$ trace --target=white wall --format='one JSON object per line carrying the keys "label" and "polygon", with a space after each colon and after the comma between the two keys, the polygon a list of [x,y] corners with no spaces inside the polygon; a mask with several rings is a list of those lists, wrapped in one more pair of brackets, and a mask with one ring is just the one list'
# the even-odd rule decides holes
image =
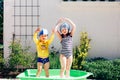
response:
{"label": "white wall", "polygon": [[[74,46],[78,45],[79,44],[80,34],[81,31],[87,31],[89,35],[89,36],[92,40],[91,43],[91,47],[92,47],[89,52],[89,57],[105,57],[111,59],[120,57],[120,22],[120,2],[78,2],[63,2],[60,0],[40,0],[40,22],[41,25],[49,30],[50,33],[51,31],[51,27],[55,26],[55,25],[57,21],[60,17],[67,17],[74,21],[77,27],[76,33],[75,34],[73,38]],[[13,36],[11,34],[13,30],[12,27],[12,23],[14,23],[10,20],[13,19],[13,16],[10,16],[13,14],[11,10],[13,10],[12,4],[12,0],[5,0],[4,15],[4,50],[5,52],[4,56],[7,57],[9,53],[8,52],[8,44],[11,39],[9,39]],[[58,39],[57,36],[56,36],[53,43],[51,44],[53,45],[59,49],[60,48],[60,44]],[[33,47],[32,50],[35,51],[35,46],[32,42]],[[8,27],[9,25],[9,29],[8,31]],[[8,5],[5,4],[10,4]]]}
{"label": "white wall", "polygon": [[13,7],[13,1],[11,0],[4,0],[4,35],[3,33],[4,37],[3,35],[4,45],[4,57],[7,58],[8,57],[10,52],[8,48],[8,46],[10,43],[12,39],[13,29],[13,22],[14,22],[13,18],[14,20],[13,15],[13,10],[14,12]]}

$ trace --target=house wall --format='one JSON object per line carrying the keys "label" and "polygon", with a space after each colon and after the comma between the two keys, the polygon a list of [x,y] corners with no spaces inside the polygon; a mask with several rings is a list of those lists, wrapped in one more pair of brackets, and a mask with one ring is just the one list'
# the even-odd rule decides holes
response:
{"label": "house wall", "polygon": [[[60,0],[40,0],[40,14],[39,21],[43,28],[44,27],[48,29],[49,33],[51,33],[51,28],[54,27],[57,21],[60,17],[66,17],[71,19],[76,25],[77,26],[75,34],[73,37],[73,43],[74,47],[80,44],[79,42],[80,38],[80,32],[83,31],[87,31],[89,36],[92,40],[90,44],[91,44],[91,48],[89,52],[88,57],[104,57],[110,59],[119,58],[120,56],[120,15],[120,2],[78,2],[64,2]],[[8,46],[11,40],[12,40],[13,26],[14,21],[13,20],[13,16],[12,16],[14,12],[13,4],[12,0],[5,0],[4,13],[4,56],[6,59],[9,55],[9,51]],[[54,46],[58,49],[60,49],[60,43],[56,35],[55,38],[52,44],[52,46]],[[35,46],[31,38],[31,40],[27,40],[31,42],[31,49],[34,53],[36,51]],[[34,29],[35,31],[35,28]]]}

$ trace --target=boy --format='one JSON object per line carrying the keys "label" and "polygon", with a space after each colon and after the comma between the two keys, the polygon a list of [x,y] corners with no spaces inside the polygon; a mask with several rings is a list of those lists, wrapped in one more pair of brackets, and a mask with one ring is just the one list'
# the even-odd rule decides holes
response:
{"label": "boy", "polygon": [[[47,39],[48,35],[48,31],[45,29],[41,29],[40,31],[40,28],[37,28],[33,36],[33,39],[36,45],[37,51],[37,57],[38,55],[37,62],[37,70],[36,77],[39,77],[40,74],[42,69],[42,66],[44,66],[45,74],[46,72],[46,77],[49,77],[49,48],[48,50],[49,46],[53,40],[54,38],[54,30],[52,30],[52,34],[50,38],[51,39]],[[38,35],[39,38],[37,38]]]}

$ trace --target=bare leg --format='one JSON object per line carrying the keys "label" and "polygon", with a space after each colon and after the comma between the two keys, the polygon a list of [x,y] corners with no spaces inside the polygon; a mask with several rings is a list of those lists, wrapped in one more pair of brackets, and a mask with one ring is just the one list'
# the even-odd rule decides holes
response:
{"label": "bare leg", "polygon": [[70,77],[70,71],[72,63],[72,58],[74,57],[70,56],[66,61],[66,76],[67,78]]}
{"label": "bare leg", "polygon": [[39,77],[40,73],[41,73],[42,67],[43,64],[39,62],[37,62],[37,67],[38,71],[37,69],[36,77]]}
{"label": "bare leg", "polygon": [[49,77],[49,62],[48,62],[44,64],[44,68],[46,75],[46,77]]}
{"label": "bare leg", "polygon": [[66,57],[64,55],[60,54],[60,60],[61,66],[60,77],[63,78],[64,77],[64,73],[66,69]]}

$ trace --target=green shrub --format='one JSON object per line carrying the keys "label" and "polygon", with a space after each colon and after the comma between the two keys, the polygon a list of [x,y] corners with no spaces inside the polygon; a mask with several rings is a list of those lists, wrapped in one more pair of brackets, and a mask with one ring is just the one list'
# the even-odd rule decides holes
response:
{"label": "green shrub", "polygon": [[3,68],[4,64],[3,51],[3,45],[0,44],[0,70]]}
{"label": "green shrub", "polygon": [[101,57],[94,57],[96,58],[87,59],[88,62],[96,61],[100,61],[98,60],[103,61],[109,60],[108,59]]}
{"label": "green shrub", "polygon": [[0,51],[0,69],[1,71],[4,65],[4,59],[2,53],[2,51]]}
{"label": "green shrub", "polygon": [[120,62],[120,59],[110,60],[104,60],[106,59],[99,60],[101,59],[97,60],[95,58],[95,61],[85,62],[87,63],[83,66],[83,70],[85,70],[93,73],[94,74],[93,78],[97,79],[106,80],[119,80],[120,78],[120,64],[119,66]]}
{"label": "green shrub", "polygon": [[59,52],[55,49],[57,48],[52,47],[50,53],[49,57],[50,59],[50,69],[59,69],[60,67],[59,54]]}
{"label": "green shrub", "polygon": [[30,52],[29,51],[30,47],[28,46],[23,47],[20,42],[19,40],[15,40],[13,43],[12,41],[9,47],[9,48],[11,51],[8,62],[9,63],[9,67],[14,69],[15,68],[21,65],[25,67],[31,67],[32,66],[34,62],[33,62],[35,58],[35,54]]}
{"label": "green shrub", "polygon": [[88,50],[90,49],[90,43],[91,39],[88,38],[88,33],[86,32],[81,32],[80,45],[74,48],[73,51],[73,61],[72,68],[75,69],[81,69],[83,64],[85,63],[85,60],[88,54]]}

